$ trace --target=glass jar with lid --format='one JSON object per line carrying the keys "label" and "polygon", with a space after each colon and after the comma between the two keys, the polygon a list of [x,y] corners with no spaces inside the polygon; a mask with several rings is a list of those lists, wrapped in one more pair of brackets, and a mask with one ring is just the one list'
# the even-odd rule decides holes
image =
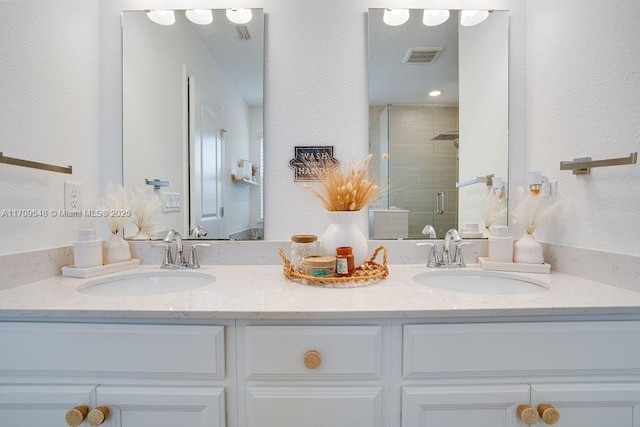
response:
{"label": "glass jar with lid", "polygon": [[310,256],[318,254],[318,243],[316,235],[293,235],[291,238],[291,265],[296,271],[300,271],[302,266],[302,261],[304,257]]}

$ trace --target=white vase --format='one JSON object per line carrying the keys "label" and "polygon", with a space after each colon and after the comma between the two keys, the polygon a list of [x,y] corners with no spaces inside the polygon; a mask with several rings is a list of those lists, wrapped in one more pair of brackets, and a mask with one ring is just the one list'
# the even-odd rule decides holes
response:
{"label": "white vase", "polygon": [[541,244],[530,234],[525,234],[522,238],[517,241],[514,246],[514,261],[517,263],[542,264],[544,263],[543,252]]}
{"label": "white vase", "polygon": [[366,226],[368,219],[368,212],[366,208],[359,211],[326,211],[330,224],[321,237],[320,250],[322,254],[336,256],[336,248],[343,246],[350,246],[353,252],[355,266],[361,266],[369,256],[367,238],[362,230],[361,226]]}
{"label": "white vase", "polygon": [[150,240],[150,236],[147,235],[144,231],[139,229],[137,233],[132,237],[129,238],[132,240]]}
{"label": "white vase", "polygon": [[131,260],[131,256],[129,244],[118,234],[112,234],[107,241],[103,242],[103,261],[104,265]]}

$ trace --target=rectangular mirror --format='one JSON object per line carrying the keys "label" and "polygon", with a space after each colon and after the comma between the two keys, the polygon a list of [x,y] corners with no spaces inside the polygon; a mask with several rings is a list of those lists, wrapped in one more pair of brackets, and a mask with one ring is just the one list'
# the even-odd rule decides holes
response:
{"label": "rectangular mirror", "polygon": [[[461,25],[462,11],[451,10],[447,19],[437,25],[427,25],[423,22],[436,19],[439,11],[369,9],[368,22],[369,135],[370,150],[373,154],[372,167],[380,176],[382,185],[388,191],[370,211],[370,238],[427,238],[430,225],[440,239],[449,227],[466,231],[466,224],[478,224],[477,233],[468,227],[467,237],[482,237],[484,229],[493,223],[506,224],[506,200],[499,197],[507,192],[501,189],[498,177],[506,181],[508,168],[508,57],[509,15],[507,11],[479,11],[487,18],[473,26]],[[395,25],[385,24],[386,18],[396,19]],[[429,96],[431,91],[440,91],[439,96]],[[406,22],[398,24],[404,15]]]}
{"label": "rectangular mirror", "polygon": [[[162,202],[162,208],[149,235],[163,236],[167,230],[176,229],[184,236],[212,239],[260,239],[263,235],[262,165],[263,141],[263,71],[264,23],[262,9],[239,9],[232,11],[222,10],[200,11],[175,10],[167,11],[126,11],[122,12],[123,40],[123,181],[126,188],[143,187],[148,191],[156,193]],[[145,185],[146,179],[163,181],[169,185],[158,189]]]}

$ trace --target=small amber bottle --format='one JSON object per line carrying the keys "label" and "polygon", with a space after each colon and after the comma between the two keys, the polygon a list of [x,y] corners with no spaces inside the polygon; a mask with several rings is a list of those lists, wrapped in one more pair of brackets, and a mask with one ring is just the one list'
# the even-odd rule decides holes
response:
{"label": "small amber bottle", "polygon": [[336,250],[337,255],[336,256],[336,275],[341,276],[351,276],[355,270],[354,261],[354,257],[352,253],[352,248],[346,246],[344,247],[338,247]]}

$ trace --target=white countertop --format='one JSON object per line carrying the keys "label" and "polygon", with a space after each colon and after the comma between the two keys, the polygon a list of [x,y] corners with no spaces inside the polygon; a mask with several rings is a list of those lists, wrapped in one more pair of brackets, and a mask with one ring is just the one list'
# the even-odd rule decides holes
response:
{"label": "white countertop", "polygon": [[[640,293],[560,273],[529,275],[537,280],[542,281],[549,290],[537,293],[521,295],[485,295],[454,292],[434,289],[412,282],[413,275],[432,270],[420,265],[389,265],[389,277],[371,285],[357,288],[326,288],[302,284],[284,277],[281,265],[242,266],[205,266],[197,271],[214,275],[216,279],[212,285],[190,291],[143,297],[98,297],[79,293],[76,289],[91,279],[83,279],[60,276],[16,287],[0,292],[0,318],[45,319],[56,318],[101,319],[316,319],[395,318],[449,318],[590,315],[640,315]],[[143,266],[112,275],[159,271],[158,266]]]}

